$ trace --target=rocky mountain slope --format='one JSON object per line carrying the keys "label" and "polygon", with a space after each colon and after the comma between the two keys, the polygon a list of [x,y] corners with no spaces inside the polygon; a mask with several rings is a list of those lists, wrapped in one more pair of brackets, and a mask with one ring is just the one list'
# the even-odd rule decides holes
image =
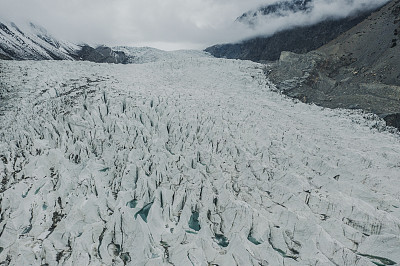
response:
{"label": "rocky mountain slope", "polygon": [[275,3],[263,6],[254,11],[252,10],[245,13],[238,17],[237,21],[248,24],[253,25],[258,18],[264,16],[275,16],[281,17],[286,16],[290,14],[301,12],[309,12],[312,8],[312,0],[289,0],[287,1],[279,1]]}
{"label": "rocky mountain slope", "polygon": [[[362,21],[370,15],[373,10],[366,10],[362,11],[358,11],[344,18],[328,18],[318,23],[305,26],[296,26],[285,30],[279,31],[271,36],[264,37],[262,36],[236,43],[230,44],[218,44],[204,49],[214,56],[220,58],[225,58],[249,60],[257,62],[261,62],[278,60],[282,51],[289,51],[297,53],[305,53],[316,49],[327,43],[353,27]],[[294,13],[301,12],[308,13],[312,8],[312,1],[297,0],[293,1],[287,1],[279,2],[275,4],[260,8],[259,10],[247,12],[236,20],[250,25],[261,16],[266,16],[262,19],[273,19],[278,16],[286,16]]]}
{"label": "rocky mountain slope", "polygon": [[297,27],[279,32],[269,37],[259,37],[241,42],[240,43],[216,45],[204,49],[214,56],[220,58],[224,58],[250,60],[257,62],[261,62],[278,60],[282,51],[290,51],[298,53],[305,53],[318,48],[337,37],[342,33],[348,30],[362,21],[369,15],[369,12],[342,19],[336,20],[327,20],[311,26]]}
{"label": "rocky mountain slope", "polygon": [[9,99],[0,101],[0,265],[316,265],[394,265],[400,263],[400,178],[400,136],[391,133],[377,117],[356,111],[327,109],[294,101],[275,92],[277,88],[265,79],[266,66],[248,61],[216,59],[199,52],[153,53],[147,50],[141,58],[159,58],[145,64],[97,64],[89,62],[54,61],[1,61],[0,89],[6,91]]}
{"label": "rocky mountain slope", "polygon": [[305,102],[311,102],[331,108],[358,108],[375,113],[382,117],[392,126],[400,128],[400,44],[399,34],[400,28],[400,0],[394,0],[362,22],[326,45],[312,52],[303,55],[291,53],[282,53],[279,62],[273,65],[269,77],[286,94],[300,99]]}

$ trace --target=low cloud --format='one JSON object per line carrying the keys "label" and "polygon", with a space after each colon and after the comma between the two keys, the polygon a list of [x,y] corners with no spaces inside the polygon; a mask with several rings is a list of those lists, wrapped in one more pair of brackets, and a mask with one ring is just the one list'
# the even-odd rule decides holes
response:
{"label": "low cloud", "polygon": [[260,3],[261,0],[132,0],[35,0],[1,0],[0,18],[18,23],[29,21],[39,24],[58,37],[77,43],[83,42],[92,44],[123,45],[147,45],[169,50],[189,48],[201,49],[213,44],[237,41],[259,35],[269,35],[284,28],[315,23],[328,17],[344,17],[356,11],[377,7],[389,1],[387,0],[314,0],[314,7],[309,14],[297,13],[282,17],[261,17],[253,27],[235,21],[237,17],[251,9],[256,9],[260,6],[271,4],[278,1],[271,0]]}
{"label": "low cloud", "polygon": [[[264,15],[259,15],[254,18],[251,18],[251,25],[249,25],[248,30],[242,32],[241,40],[257,36],[268,36],[278,31],[299,26],[311,25],[327,19],[344,18],[355,14],[359,12],[375,9],[390,1],[388,0],[314,0],[309,3],[309,9],[303,13],[302,11],[296,12],[286,12],[284,16]],[[242,23],[246,23],[243,20]]]}

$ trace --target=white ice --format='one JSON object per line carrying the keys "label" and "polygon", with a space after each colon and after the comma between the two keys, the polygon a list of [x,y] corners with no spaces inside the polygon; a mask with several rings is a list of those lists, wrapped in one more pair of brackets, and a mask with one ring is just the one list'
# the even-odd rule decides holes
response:
{"label": "white ice", "polygon": [[384,123],[372,116],[352,111],[323,109],[284,98],[264,76],[264,65],[249,62],[211,58],[198,52],[175,53],[144,64],[122,65],[48,61],[0,62],[0,95],[8,96],[0,100],[0,264],[22,265],[241,265],[389,265],[400,262],[400,139],[398,134],[385,130]]}

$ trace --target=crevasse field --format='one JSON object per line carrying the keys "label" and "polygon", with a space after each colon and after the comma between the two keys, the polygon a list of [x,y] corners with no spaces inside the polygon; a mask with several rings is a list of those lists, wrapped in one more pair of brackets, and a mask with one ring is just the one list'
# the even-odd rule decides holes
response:
{"label": "crevasse field", "polygon": [[200,52],[180,52],[152,58],[142,64],[120,65],[97,64],[86,62],[50,61],[0,62],[1,99],[0,104],[0,264],[5,265],[331,265],[393,265],[400,262],[400,139],[398,133],[385,130],[383,123],[372,116],[343,110],[330,110],[297,102],[280,95],[264,74],[265,66],[251,62],[211,58]]}

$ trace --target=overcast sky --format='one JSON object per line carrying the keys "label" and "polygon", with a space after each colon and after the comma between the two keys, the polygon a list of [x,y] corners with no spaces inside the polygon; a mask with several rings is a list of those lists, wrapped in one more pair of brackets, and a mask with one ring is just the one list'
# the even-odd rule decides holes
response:
{"label": "overcast sky", "polygon": [[24,21],[32,21],[48,29],[53,34],[64,39],[78,43],[84,42],[92,44],[122,45],[141,46],[146,45],[168,50],[177,49],[202,49],[213,44],[231,42],[257,35],[268,35],[279,29],[300,24],[309,24],[330,16],[344,16],[356,10],[363,9],[383,4],[389,0],[315,0],[313,12],[309,14],[296,14],[281,18],[270,18],[259,21],[257,25],[252,28],[234,21],[238,16],[247,11],[269,3],[277,2],[277,0],[0,0],[0,19],[14,21],[18,24]]}

